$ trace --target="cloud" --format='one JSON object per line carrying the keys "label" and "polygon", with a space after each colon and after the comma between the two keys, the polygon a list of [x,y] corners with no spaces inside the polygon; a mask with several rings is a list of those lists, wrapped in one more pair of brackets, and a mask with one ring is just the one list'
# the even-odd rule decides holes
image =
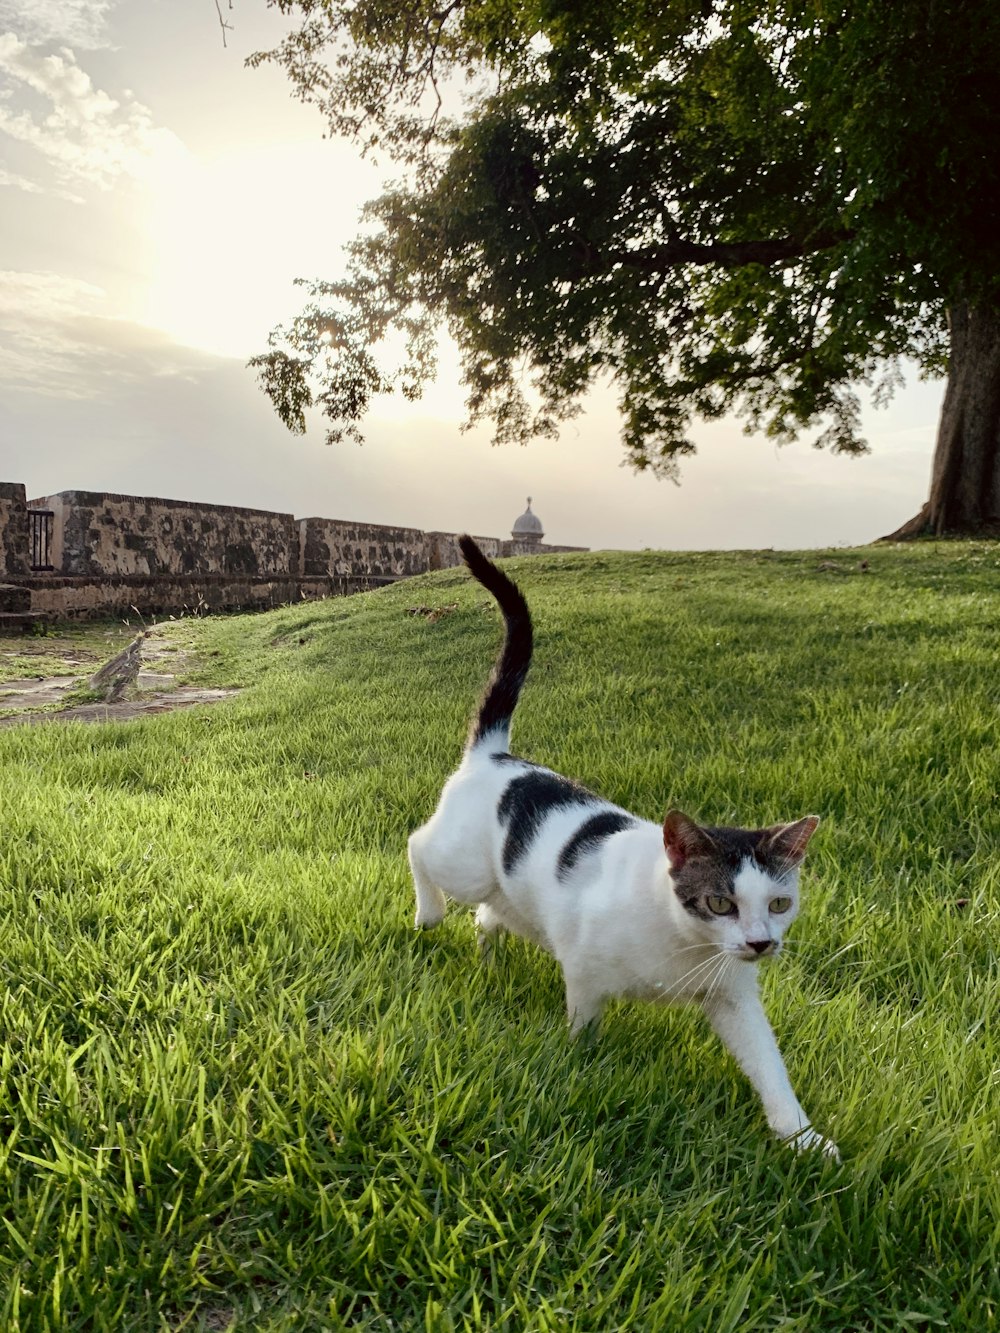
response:
{"label": "cloud", "polygon": [[0,166],[0,187],[6,186],[12,188],[19,189],[27,193],[41,193],[43,188],[35,182],[11,172]]}
{"label": "cloud", "polygon": [[30,4],[22,0],[0,0],[0,30],[8,29],[20,37],[32,43],[58,41],[83,49],[96,49],[108,45],[106,21],[115,6],[116,0],[30,0]]}
{"label": "cloud", "polygon": [[36,396],[77,400],[101,400],[129,383],[167,378],[193,379],[215,359],[175,344],[163,333],[110,315],[106,295],[98,286],[52,273],[7,272],[0,272],[0,385],[5,395]]}
{"label": "cloud", "polygon": [[[118,99],[96,87],[68,47],[47,55],[8,31],[0,36],[0,132],[36,151],[53,174],[50,181],[34,183],[48,192],[65,194],[65,185],[87,183],[108,191],[124,178],[144,182],[162,173],[164,167],[185,157],[184,147],[172,132],[155,125],[151,112],[126,91]],[[25,190],[25,177],[12,181]]]}

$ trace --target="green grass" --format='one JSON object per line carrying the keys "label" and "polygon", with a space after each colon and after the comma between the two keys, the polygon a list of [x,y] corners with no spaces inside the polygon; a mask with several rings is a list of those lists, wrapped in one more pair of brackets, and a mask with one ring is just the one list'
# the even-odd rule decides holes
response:
{"label": "green grass", "polygon": [[[801,1101],[843,1151],[842,1166],[773,1144],[753,1093],[693,1012],[613,1005],[593,1050],[567,1043],[557,966],[522,941],[508,941],[491,970],[478,966],[469,914],[454,909],[438,932],[415,934],[404,845],[454,764],[499,638],[499,621],[484,592],[455,570],[340,601],[190,623],[189,678],[246,689],[229,703],[122,724],[27,727],[0,732],[2,1042],[0,1324],[4,1330],[501,1330],[505,1332],[987,1329],[997,1325],[1000,1204],[997,1163],[1000,834],[997,644],[1000,546],[928,544],[863,552],[569,555],[510,562],[536,613],[536,664],[517,719],[516,747],[654,819],[673,803],[709,823],[824,816],[804,872],[805,905],[785,957],[765,974],[766,1000]],[[406,609],[458,602],[458,610],[431,621]]]}
{"label": "green grass", "polygon": [[96,624],[60,625],[57,634],[41,623],[34,634],[13,633],[0,637],[0,683],[45,677],[69,676],[94,670],[128,643],[135,633],[119,621]]}

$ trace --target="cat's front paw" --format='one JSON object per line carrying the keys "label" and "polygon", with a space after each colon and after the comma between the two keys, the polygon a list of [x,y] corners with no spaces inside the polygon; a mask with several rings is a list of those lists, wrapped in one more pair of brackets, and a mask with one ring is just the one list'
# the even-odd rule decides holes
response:
{"label": "cat's front paw", "polygon": [[842,1159],[835,1143],[821,1135],[810,1126],[806,1126],[789,1134],[781,1136],[782,1141],[798,1152],[811,1151],[816,1150],[838,1162]]}

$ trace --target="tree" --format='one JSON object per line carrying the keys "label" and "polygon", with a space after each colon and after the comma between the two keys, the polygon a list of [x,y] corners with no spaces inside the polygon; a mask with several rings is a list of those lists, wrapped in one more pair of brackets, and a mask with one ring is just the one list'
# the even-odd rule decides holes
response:
{"label": "tree", "polygon": [[[1000,524],[1000,10],[988,0],[769,0],[269,0],[302,22],[275,50],[250,58],[279,62],[301,98],[318,104],[332,133],[353,135],[365,151],[389,154],[405,174],[401,183],[370,204],[340,280],[308,282],[309,304],[252,364],[286,425],[302,431],[307,407],[318,404],[329,419],[328,441],[355,437],[373,394],[397,389],[414,398],[434,372],[437,333],[445,327],[460,348],[470,421],[491,419],[499,442],[556,432],[597,380],[611,380],[618,390],[629,462],[676,477],[679,458],[692,452],[691,421],[734,412],[781,442],[818,429],[817,446],[861,453],[858,385],[885,399],[898,387],[904,357],[926,375],[948,375],[928,504],[903,532],[982,532]],[[441,112],[463,92],[465,109],[455,118]]]}

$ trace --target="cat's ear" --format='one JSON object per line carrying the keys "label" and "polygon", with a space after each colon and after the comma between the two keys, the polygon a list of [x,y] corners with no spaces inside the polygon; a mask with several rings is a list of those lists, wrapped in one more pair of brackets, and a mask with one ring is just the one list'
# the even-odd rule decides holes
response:
{"label": "cat's ear", "polygon": [[698,856],[705,856],[712,852],[714,845],[709,835],[684,813],[673,808],[666,815],[663,826],[663,834],[664,844],[672,871],[679,871],[688,860]]}
{"label": "cat's ear", "polygon": [[765,845],[768,854],[789,868],[801,862],[805,854],[806,848],[820,821],[817,816],[810,815],[792,823],[776,826],[768,830],[769,836]]}

